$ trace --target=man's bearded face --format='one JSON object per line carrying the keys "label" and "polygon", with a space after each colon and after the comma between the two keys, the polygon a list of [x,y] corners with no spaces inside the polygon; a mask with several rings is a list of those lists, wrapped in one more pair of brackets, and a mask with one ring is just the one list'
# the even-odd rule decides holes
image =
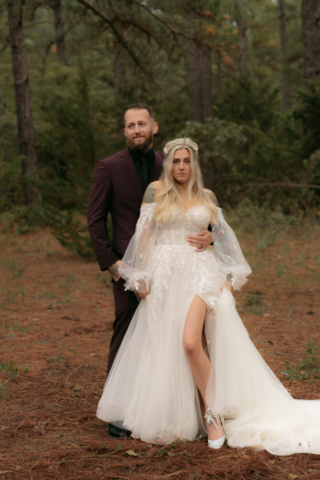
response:
{"label": "man's bearded face", "polygon": [[125,119],[125,127],[124,131],[127,141],[128,147],[133,150],[144,152],[148,150],[152,147],[153,143],[154,135],[158,130],[158,126],[153,120],[150,116],[147,110],[141,109],[142,110],[135,109],[131,109],[126,112]]}

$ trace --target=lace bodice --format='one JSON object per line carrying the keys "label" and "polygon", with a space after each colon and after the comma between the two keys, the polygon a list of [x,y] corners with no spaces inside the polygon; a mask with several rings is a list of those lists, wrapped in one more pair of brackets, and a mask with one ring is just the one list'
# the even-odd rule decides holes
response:
{"label": "lace bodice", "polygon": [[[182,212],[177,208],[173,210],[167,221],[163,222],[155,222],[154,213],[157,203],[142,205],[139,219],[137,223],[135,234],[131,240],[120,266],[119,270],[121,275],[126,281],[126,288],[144,293],[149,290],[157,262],[163,263],[172,254],[177,261],[189,253],[196,262],[204,261],[204,257],[188,244],[187,238],[191,235],[195,235],[208,228],[210,221],[210,214],[203,205],[195,205],[186,212]],[[224,219],[221,209],[219,207],[216,224],[212,225],[213,247],[211,254],[217,258],[220,272],[223,276],[231,275],[233,287],[238,290],[246,281],[246,277],[251,273],[251,269],[244,258],[239,244],[234,233]],[[179,268],[183,268],[182,260]],[[162,246],[165,251],[160,252]]]}
{"label": "lace bodice", "polygon": [[177,209],[174,210],[169,218],[166,222],[158,222],[157,224],[159,232],[156,242],[157,245],[171,245],[178,244],[182,245],[186,244],[188,235],[196,235],[201,231],[207,229],[210,222],[210,213],[201,205],[196,205],[184,213]]}

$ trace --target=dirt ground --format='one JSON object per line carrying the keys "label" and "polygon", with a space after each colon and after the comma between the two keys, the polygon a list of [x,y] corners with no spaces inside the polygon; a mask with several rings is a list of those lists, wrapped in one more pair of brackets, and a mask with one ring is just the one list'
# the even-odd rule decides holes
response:
{"label": "dirt ground", "polygon": [[[208,449],[204,438],[191,442],[177,442],[166,447],[147,444],[131,439],[121,441],[108,438],[107,426],[96,418],[95,411],[103,388],[114,312],[111,285],[107,275],[100,272],[96,262],[87,263],[61,247],[47,230],[20,236],[0,235],[0,292],[1,296],[0,369],[1,424],[0,429],[0,480],[93,479],[156,479],[169,478],[185,480],[198,479],[253,480],[262,479],[320,479],[320,456],[303,454],[286,457],[277,457],[264,451],[256,452],[250,449],[235,449],[225,446],[216,452]],[[306,345],[309,338],[320,343],[320,255],[319,228],[310,224],[291,231],[277,240],[265,250],[259,250],[256,238],[247,236],[239,238],[245,254],[254,272],[242,293],[235,294],[239,311],[254,343],[269,365],[295,398],[315,399],[320,397],[319,384],[306,381],[290,381],[283,373],[288,362],[295,367],[297,360],[306,357]]]}

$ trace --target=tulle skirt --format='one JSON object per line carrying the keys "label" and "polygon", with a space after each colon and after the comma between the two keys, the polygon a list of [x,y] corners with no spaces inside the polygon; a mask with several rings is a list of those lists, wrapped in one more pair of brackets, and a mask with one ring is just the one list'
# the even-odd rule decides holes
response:
{"label": "tulle skirt", "polygon": [[156,253],[151,291],[147,298],[141,301],[119,350],[107,380],[96,414],[102,420],[124,427],[132,432],[132,436],[151,443],[168,444],[178,439],[194,440],[198,434],[206,435],[206,429],[197,390],[183,346],[183,332],[186,318],[195,295],[200,296],[206,303],[205,335],[211,370],[206,397],[207,402],[212,412],[224,415],[226,420],[224,427],[229,446],[265,449],[274,454],[281,455],[303,452],[320,454],[320,401],[304,401],[294,400],[268,367],[250,339],[236,310],[232,294],[225,289],[219,294],[225,278],[219,271],[218,263],[212,251],[197,253],[187,245],[174,248],[161,245]]}

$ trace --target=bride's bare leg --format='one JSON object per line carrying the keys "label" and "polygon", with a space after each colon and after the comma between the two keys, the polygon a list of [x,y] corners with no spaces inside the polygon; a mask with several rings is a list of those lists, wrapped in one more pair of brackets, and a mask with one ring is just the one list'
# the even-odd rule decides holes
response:
{"label": "bride's bare leg", "polygon": [[[192,374],[195,382],[200,392],[204,402],[205,410],[207,410],[208,406],[206,402],[206,390],[211,366],[210,361],[203,348],[202,341],[202,334],[206,311],[206,304],[199,296],[195,296],[188,313],[185,325],[183,337],[183,342],[185,351],[188,358]],[[221,424],[219,425],[219,429],[216,429],[212,423],[209,424],[206,422],[209,440],[215,440],[223,436],[223,432]]]}

